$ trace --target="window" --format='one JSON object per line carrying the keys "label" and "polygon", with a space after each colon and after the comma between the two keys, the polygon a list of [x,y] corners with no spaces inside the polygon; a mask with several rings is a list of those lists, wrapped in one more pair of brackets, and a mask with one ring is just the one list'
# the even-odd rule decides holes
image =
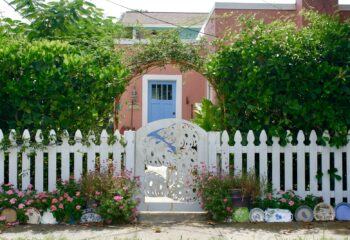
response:
{"label": "window", "polygon": [[152,99],[155,100],[172,100],[172,84],[152,84]]}

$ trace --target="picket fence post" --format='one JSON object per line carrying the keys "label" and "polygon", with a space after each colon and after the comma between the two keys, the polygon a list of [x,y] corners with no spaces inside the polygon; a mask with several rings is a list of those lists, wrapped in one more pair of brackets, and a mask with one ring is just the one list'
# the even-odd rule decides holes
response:
{"label": "picket fence post", "polygon": [[[4,175],[5,159],[5,154],[3,150],[3,149],[0,148],[0,182],[3,183],[4,181]],[[0,143],[4,140],[4,136],[2,131],[0,128]]]}
{"label": "picket fence post", "polygon": [[[44,154],[42,149],[40,148],[38,149],[37,150],[35,156],[35,190],[39,192],[43,192],[44,188],[44,181],[43,183],[44,177]],[[43,140],[42,132],[41,130],[37,130],[35,137],[35,139],[36,143],[40,146],[42,144]]]}
{"label": "picket fence post", "polygon": [[27,189],[30,183],[30,151],[29,147],[30,145],[30,134],[28,130],[26,129],[23,133],[22,137],[23,143],[23,145],[25,149],[22,153],[22,190],[23,190]]}
{"label": "picket fence post", "polygon": [[125,150],[125,168],[128,173],[132,177],[134,176],[135,166],[135,150],[136,152],[135,146],[136,136],[134,131],[128,130],[130,131],[125,131],[124,135],[126,143],[127,144]]}
{"label": "picket fence post", "polygon": [[16,140],[16,133],[14,129],[13,128],[10,132],[9,136],[10,144],[11,145],[9,151],[9,181],[12,185],[13,183],[14,188],[17,188],[17,180],[18,172],[17,174],[18,158],[18,150]]}

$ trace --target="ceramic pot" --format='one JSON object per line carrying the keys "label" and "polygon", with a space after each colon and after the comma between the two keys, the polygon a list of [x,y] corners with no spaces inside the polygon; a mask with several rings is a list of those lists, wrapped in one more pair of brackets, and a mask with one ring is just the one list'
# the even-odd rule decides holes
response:
{"label": "ceramic pot", "polygon": [[242,208],[247,207],[245,208],[250,208],[251,204],[251,197],[243,197],[240,189],[231,189],[230,192],[232,204],[233,208]]}

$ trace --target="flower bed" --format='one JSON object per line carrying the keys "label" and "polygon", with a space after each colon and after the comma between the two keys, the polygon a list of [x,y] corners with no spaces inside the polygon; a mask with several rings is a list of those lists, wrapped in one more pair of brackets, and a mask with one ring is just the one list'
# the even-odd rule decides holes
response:
{"label": "flower bed", "polygon": [[[33,208],[38,210],[42,213],[48,210],[52,213],[57,222],[79,223],[85,209],[89,207],[90,211],[100,215],[105,223],[126,223],[134,221],[137,215],[137,206],[138,202],[133,198],[138,188],[139,183],[137,179],[131,179],[125,173],[121,176],[114,176],[108,173],[104,174],[96,173],[90,173],[82,177],[81,181],[76,181],[72,178],[68,181],[59,181],[57,184],[57,190],[53,192],[37,192],[33,190],[31,184],[26,191],[20,191],[16,189],[10,184],[2,184],[0,187],[0,209],[10,208],[16,210],[17,218],[17,223],[27,223],[29,213]],[[5,217],[0,215],[0,221],[6,221]]]}

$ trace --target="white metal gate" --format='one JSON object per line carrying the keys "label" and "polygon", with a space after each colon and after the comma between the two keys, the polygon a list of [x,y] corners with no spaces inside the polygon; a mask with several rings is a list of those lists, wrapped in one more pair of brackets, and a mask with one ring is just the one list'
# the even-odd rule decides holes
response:
{"label": "white metal gate", "polygon": [[151,123],[136,131],[136,135],[135,148],[136,148],[135,175],[139,176],[142,184],[141,191],[141,203],[139,209],[142,211],[185,211],[196,212],[203,211],[199,203],[192,172],[194,167],[208,166],[208,134],[201,128],[185,120],[171,119],[166,119]]}

